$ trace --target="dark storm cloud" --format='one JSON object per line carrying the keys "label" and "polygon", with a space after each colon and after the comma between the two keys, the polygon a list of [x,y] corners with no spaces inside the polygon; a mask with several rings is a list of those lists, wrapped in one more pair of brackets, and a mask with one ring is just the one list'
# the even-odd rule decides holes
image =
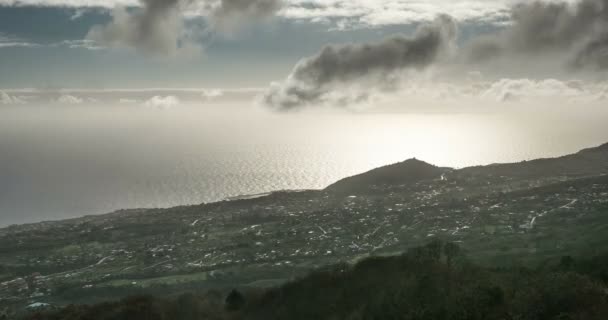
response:
{"label": "dark storm cloud", "polygon": [[552,3],[536,1],[531,3],[522,3],[513,8],[512,16],[513,24],[504,30],[501,34],[479,38],[473,41],[469,47],[467,53],[470,60],[475,61],[488,59],[516,54],[531,55],[537,55],[547,53],[563,53],[567,55],[569,65],[579,67],[596,67],[604,68],[608,67],[608,0],[583,0],[574,4],[564,3]]}
{"label": "dark storm cloud", "polygon": [[[266,94],[263,99],[263,103],[280,110],[292,109],[311,104],[322,103],[331,94],[334,87],[356,81],[366,81],[371,79],[374,85],[382,85],[383,79],[390,78],[395,71],[407,69],[421,69],[435,62],[441,53],[446,50],[455,39],[457,32],[455,22],[449,16],[441,16],[433,22],[423,25],[417,30],[413,37],[395,36],[384,39],[377,43],[339,45],[328,45],[318,54],[312,57],[301,60],[296,66],[284,83],[274,85]],[[359,101],[366,98],[366,93],[357,93],[352,100]],[[343,95],[338,100],[347,103]]]}

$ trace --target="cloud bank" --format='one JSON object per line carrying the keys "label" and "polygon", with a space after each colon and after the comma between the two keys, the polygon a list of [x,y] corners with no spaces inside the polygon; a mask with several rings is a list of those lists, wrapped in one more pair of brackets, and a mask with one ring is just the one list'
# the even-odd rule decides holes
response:
{"label": "cloud bank", "polygon": [[359,105],[353,103],[347,106],[349,110],[381,109],[387,106],[392,106],[399,110],[421,110],[428,111],[449,109],[456,106],[457,110],[485,111],[505,111],[516,106],[561,106],[570,105],[582,108],[587,105],[596,105],[605,103],[608,99],[608,82],[601,82],[577,80],[561,80],[552,78],[540,79],[518,78],[506,78],[489,81],[481,79],[472,79],[468,81],[447,81],[430,77],[410,79],[399,83],[398,87],[391,91],[371,90],[367,100],[361,101]]}
{"label": "cloud bank", "polygon": [[76,104],[80,104],[84,102],[84,100],[83,99],[73,95],[67,94],[62,94],[57,98],[56,102],[62,104],[72,104],[72,105]]}
{"label": "cloud bank", "polygon": [[3,91],[0,91],[0,104],[8,105],[13,104],[25,104],[26,102],[23,98],[16,96],[9,95],[9,94]]}
{"label": "cloud bank", "polygon": [[14,36],[5,34],[0,32],[0,48],[19,47],[37,47],[40,45],[39,44]]}
{"label": "cloud bank", "polygon": [[[390,79],[396,71],[411,69],[422,69],[435,62],[445,52],[449,51],[456,37],[457,31],[455,22],[449,16],[440,16],[434,22],[422,25],[412,37],[396,36],[384,39],[377,43],[367,44],[331,45],[327,46],[318,54],[312,57],[301,60],[283,83],[279,84],[273,84],[269,91],[263,98],[264,103],[280,110],[294,109],[311,104],[319,104],[331,99],[335,89],[345,90],[348,85],[354,82],[366,82],[373,85],[383,84],[390,86]],[[353,99],[356,100],[365,99],[365,95]]]}

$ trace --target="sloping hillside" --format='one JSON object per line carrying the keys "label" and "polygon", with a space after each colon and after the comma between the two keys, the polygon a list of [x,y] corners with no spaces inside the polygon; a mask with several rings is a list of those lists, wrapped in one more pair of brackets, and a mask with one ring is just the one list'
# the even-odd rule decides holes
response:
{"label": "sloping hillside", "polygon": [[398,163],[374,169],[370,171],[357,175],[345,178],[327,187],[326,191],[337,193],[356,193],[371,189],[373,186],[392,185],[397,185],[413,183],[423,180],[439,179],[442,174],[450,170],[446,168],[441,168],[416,159],[411,159]]}
{"label": "sloping hillside", "polygon": [[486,175],[505,176],[527,178],[550,176],[588,176],[608,173],[608,144],[604,144],[598,147],[585,149],[573,154],[555,158],[539,159],[517,163],[501,164],[497,164],[485,166],[470,167],[459,170],[460,174]]}

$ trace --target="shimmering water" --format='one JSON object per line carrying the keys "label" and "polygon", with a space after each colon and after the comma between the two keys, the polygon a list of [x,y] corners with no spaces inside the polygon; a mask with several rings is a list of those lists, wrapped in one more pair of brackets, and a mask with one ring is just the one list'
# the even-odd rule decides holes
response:
{"label": "shimmering water", "polygon": [[230,105],[204,107],[188,106],[166,110],[117,107],[36,107],[26,106],[0,109],[0,225],[73,217],[134,207],[164,207],[213,201],[237,195],[259,193],[280,189],[322,188],[340,178],[413,157],[441,166],[459,167],[563,155],[608,141],[608,112],[600,110],[537,111],[448,113],[333,113],[275,114],[249,107]]}

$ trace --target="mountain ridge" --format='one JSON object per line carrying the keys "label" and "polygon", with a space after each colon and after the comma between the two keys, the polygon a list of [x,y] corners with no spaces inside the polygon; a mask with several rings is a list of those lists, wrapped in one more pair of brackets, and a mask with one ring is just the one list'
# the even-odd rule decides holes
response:
{"label": "mountain ridge", "polygon": [[415,158],[411,158],[404,161],[388,165],[373,169],[364,173],[344,178],[326,187],[324,191],[343,193],[362,191],[373,185],[390,184],[411,183],[423,180],[439,178],[451,169],[447,168],[441,168]]}
{"label": "mountain ridge", "polygon": [[377,168],[339,180],[325,188],[324,191],[339,193],[360,192],[369,191],[375,186],[415,183],[424,180],[440,179],[445,173],[453,177],[480,176],[507,176],[515,178],[529,178],[547,176],[566,176],[581,177],[604,172],[608,174],[608,142],[596,147],[586,148],[572,154],[550,158],[543,158],[513,163],[500,163],[467,167],[459,169],[455,169],[444,167],[438,167],[423,161],[413,158],[400,162]]}

